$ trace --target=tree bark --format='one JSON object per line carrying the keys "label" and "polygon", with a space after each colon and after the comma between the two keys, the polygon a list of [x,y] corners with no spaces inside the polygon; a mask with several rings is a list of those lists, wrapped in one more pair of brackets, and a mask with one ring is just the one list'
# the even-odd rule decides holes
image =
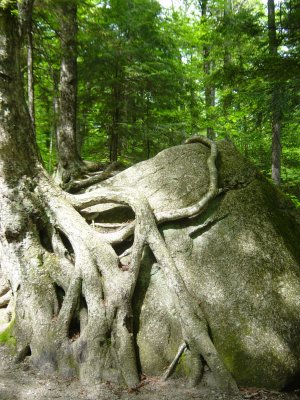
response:
{"label": "tree bark", "polygon": [[[281,121],[282,117],[281,102],[281,90],[279,84],[275,82],[273,85],[271,97],[271,117],[272,139],[272,179],[276,185],[280,185],[281,181],[281,154],[282,150],[281,141]],[[275,10],[275,5],[274,0],[268,0],[268,28],[269,48],[269,52],[271,59],[275,60],[278,56],[278,42],[276,33]]]}
{"label": "tree bark", "polygon": [[[10,180],[15,183],[24,175],[32,173],[39,164],[40,160],[37,149],[32,125],[30,121],[28,110],[24,105],[24,98],[23,83],[20,70],[20,52],[24,37],[23,31],[27,32],[24,21],[28,21],[24,9],[19,9],[20,17],[20,22],[17,26],[14,19],[10,14],[10,8],[0,8],[2,22],[1,27],[1,34],[7,39],[2,42],[3,50],[0,55],[1,67],[1,78],[0,82],[1,88],[1,129],[0,141],[1,145],[1,158],[4,162],[1,165],[1,177]],[[13,168],[17,159],[18,161],[18,168]],[[15,170],[15,174],[11,174],[11,169]]]}
{"label": "tree bark", "polygon": [[[205,97],[206,119],[210,118],[211,111],[214,106],[215,108],[215,88],[213,83],[209,81],[210,76],[213,70],[213,63],[210,59],[210,48],[207,44],[203,44],[203,69],[205,77],[208,80],[205,84]],[[201,10],[201,20],[204,24],[207,20],[207,6],[208,0],[203,0],[199,2]],[[207,126],[207,137],[211,139],[215,139],[215,134],[214,130],[211,126]]]}
{"label": "tree bark", "polygon": [[59,30],[61,47],[61,56],[60,81],[59,87],[60,91],[59,108],[59,114],[57,134],[57,145],[58,163],[56,175],[57,182],[68,182],[74,177],[78,176],[80,169],[81,159],[78,150],[77,143],[76,124],[77,102],[77,4],[73,1],[68,2],[63,2],[59,5],[58,9],[60,21],[60,26]]}
{"label": "tree bark", "polygon": [[112,95],[113,99],[112,122],[110,142],[110,161],[115,163],[118,159],[119,143],[119,134],[121,119],[121,98],[120,75],[118,61],[116,61],[115,81],[113,84]]}
{"label": "tree bark", "polygon": [[[28,106],[34,132],[35,132],[35,103],[34,80],[34,56],[32,28],[32,17],[31,17],[28,23],[27,36],[28,40],[27,57],[27,66],[28,88]],[[33,4],[33,0],[31,6],[32,9]]]}
{"label": "tree bark", "polygon": [[[230,27],[233,25],[231,21],[232,17],[232,0],[225,0],[224,5],[224,23],[225,27],[224,36],[224,68],[225,82],[228,78],[228,73],[230,73],[231,61],[232,63],[231,48],[232,44]],[[232,90],[229,83],[224,84],[224,89],[225,93],[223,103],[223,109],[225,120],[228,121],[228,112],[232,102]],[[229,132],[226,131],[226,137],[230,136]]]}
{"label": "tree bark", "polygon": [[61,63],[59,85],[59,90],[57,134],[56,143],[58,163],[54,176],[56,182],[63,187],[71,181],[79,177],[84,173],[95,171],[99,169],[99,163],[82,160],[80,153],[82,142],[79,138],[79,133],[77,130],[77,29],[77,0],[63,1],[56,5],[56,11],[59,17],[60,25],[59,31],[61,48]]}

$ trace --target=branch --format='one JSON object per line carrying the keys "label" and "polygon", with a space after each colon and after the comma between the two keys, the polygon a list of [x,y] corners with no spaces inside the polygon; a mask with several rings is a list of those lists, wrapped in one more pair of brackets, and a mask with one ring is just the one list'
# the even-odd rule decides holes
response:
{"label": "branch", "polygon": [[164,382],[165,381],[170,377],[180,358],[183,353],[187,347],[186,343],[183,343],[179,348],[177,353],[174,359],[165,372],[162,376],[161,378]]}

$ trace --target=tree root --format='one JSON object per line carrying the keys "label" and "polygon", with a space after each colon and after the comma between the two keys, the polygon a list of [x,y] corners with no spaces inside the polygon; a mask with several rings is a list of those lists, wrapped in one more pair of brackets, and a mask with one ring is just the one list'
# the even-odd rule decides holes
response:
{"label": "tree root", "polygon": [[218,183],[218,178],[217,169],[215,164],[217,156],[217,148],[216,143],[208,138],[201,136],[195,136],[190,138],[185,142],[186,144],[195,143],[200,143],[210,147],[211,152],[208,158],[207,163],[210,178],[210,182],[208,190],[204,197],[197,203],[191,206],[175,210],[163,211],[156,213],[156,219],[158,223],[176,220],[189,217],[193,217],[201,213],[213,198],[219,194]]}
{"label": "tree root", "polygon": [[3,279],[1,279],[1,268],[0,271],[0,333],[1,333],[8,327],[10,322],[11,322],[13,309],[13,293],[10,287],[8,282]]}
{"label": "tree root", "polygon": [[[140,242],[140,246],[148,244],[156,259],[163,269],[168,287],[173,296],[174,304],[181,321],[183,337],[191,352],[193,360],[198,360],[201,364],[201,356],[203,357],[215,376],[220,388],[232,392],[237,391],[237,386],[221,360],[218,353],[209,337],[206,319],[198,304],[189,293],[181,277],[162,237],[157,228],[157,223],[175,220],[181,218],[194,216],[200,213],[213,197],[214,198],[219,192],[217,185],[217,171],[215,166],[215,162],[217,155],[217,150],[216,146],[213,142],[206,138],[202,139],[197,137],[197,140],[193,137],[192,142],[196,141],[210,145],[211,149],[211,155],[208,161],[208,165],[210,176],[210,182],[209,189],[206,195],[195,205],[178,210],[166,212],[153,213],[146,198],[135,189],[134,191],[127,188],[101,188],[91,192],[71,197],[69,199],[77,210],[81,210],[99,203],[110,203],[127,204],[132,207],[136,214],[135,231],[140,224],[144,224],[143,234],[143,238]],[[132,232],[133,225],[128,230],[127,235]],[[134,260],[134,254],[131,259]],[[197,381],[197,377],[193,380]]]}
{"label": "tree root", "polygon": [[[28,206],[31,211],[27,224],[33,228],[24,240],[21,232],[19,236],[23,239],[21,248],[16,239],[5,242],[6,250],[11,254],[17,255],[14,261],[19,277],[10,276],[14,289],[21,285],[20,295],[13,289],[16,298],[17,324],[20,328],[21,343],[19,352],[30,346],[32,358],[38,366],[46,366],[48,371],[58,369],[67,375],[78,371],[81,379],[90,381],[104,380],[115,374],[116,381],[124,381],[128,387],[135,387],[139,382],[133,336],[131,301],[139,273],[144,246],[148,245],[163,270],[167,286],[172,296],[174,305],[181,324],[183,342],[174,360],[164,375],[165,379],[170,375],[184,349],[188,347],[195,366],[194,384],[200,379],[202,356],[213,373],[221,389],[231,393],[237,391],[237,386],[221,360],[209,336],[206,318],[198,303],[189,292],[157,227],[158,223],[189,217],[199,214],[218,193],[215,163],[217,152],[215,144],[205,138],[196,139],[211,147],[211,154],[208,161],[210,180],[208,192],[197,204],[178,210],[154,213],[146,197],[136,189],[105,187],[80,195],[62,194],[42,173],[36,181],[34,190],[26,193],[32,204]],[[77,211],[84,211],[88,207],[103,203],[111,203],[129,206],[135,212],[135,220],[119,230],[105,233],[97,232],[95,224],[89,225]],[[133,235],[132,247],[118,256],[111,245],[123,241]],[[48,222],[49,244],[42,242],[38,231],[46,214]],[[126,268],[120,268],[120,259],[125,256],[131,259]],[[44,217],[36,218],[37,209]]]}
{"label": "tree root", "polygon": [[[120,166],[120,162],[113,162],[106,168],[102,171],[98,173],[95,175],[76,181],[71,181],[63,186],[64,190],[70,193],[75,193],[90,186],[101,182],[107,179],[112,176],[113,172]],[[83,168],[83,172],[88,172],[85,170],[87,169]]]}
{"label": "tree root", "polygon": [[104,165],[100,163],[83,160],[80,158],[75,159],[62,162],[62,161],[59,162],[56,170],[54,173],[54,179],[58,185],[60,185],[63,189],[68,190],[68,187],[72,188],[73,180],[83,176],[85,174],[94,172],[100,170]]}
{"label": "tree root", "polygon": [[[143,245],[148,244],[156,259],[163,269],[168,287],[173,296],[174,304],[181,321],[183,338],[188,345],[192,353],[192,356],[200,360],[201,355],[210,367],[221,388],[227,391],[237,391],[236,384],[226,369],[209,337],[205,316],[194,299],[189,293],[182,279],[161,235],[158,230],[154,215],[146,198],[135,189],[135,191],[123,188],[113,189],[99,189],[89,193],[79,195],[73,198],[73,204],[78,208],[84,208],[97,203],[110,202],[118,202],[122,204],[128,203],[135,211],[136,217],[135,230],[143,224],[143,239],[138,239],[140,244],[141,249]],[[139,270],[136,267],[132,271]],[[133,253],[132,260],[135,260]],[[139,237],[135,235],[135,240]]]}

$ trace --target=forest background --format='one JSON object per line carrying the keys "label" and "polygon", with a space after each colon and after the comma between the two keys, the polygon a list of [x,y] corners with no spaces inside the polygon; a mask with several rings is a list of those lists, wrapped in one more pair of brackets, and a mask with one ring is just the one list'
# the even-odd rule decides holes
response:
{"label": "forest background", "polygon": [[[230,139],[246,157],[253,161],[263,173],[286,191],[296,205],[300,205],[300,33],[300,0],[267,1],[255,0],[195,0],[176,2],[176,6],[163,8],[157,0],[86,0],[77,3],[76,28],[76,67],[77,105],[76,130],[78,151],[84,159],[104,163],[118,160],[126,166],[151,157],[164,148],[180,143],[190,135],[201,134],[217,140],[225,138]],[[33,88],[34,102],[30,108],[44,164],[49,173],[53,172],[57,163],[57,148],[56,143],[59,115],[60,68],[65,46],[60,24],[62,12],[54,0],[37,1],[34,8],[31,37],[33,56],[24,49],[24,77],[29,79],[28,96]],[[27,55],[31,62],[32,73],[25,67]],[[30,80],[33,76],[34,82],[30,90]]]}

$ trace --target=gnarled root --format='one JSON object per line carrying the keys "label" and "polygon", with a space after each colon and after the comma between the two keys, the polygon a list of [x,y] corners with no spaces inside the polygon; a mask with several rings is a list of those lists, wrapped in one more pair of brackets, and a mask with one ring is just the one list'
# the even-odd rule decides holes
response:
{"label": "gnarled root", "polygon": [[[72,180],[64,185],[63,188],[66,191],[71,193],[75,193],[86,188],[90,186],[101,182],[107,179],[112,176],[115,170],[120,166],[120,162],[113,162],[107,166],[104,170],[100,171],[99,170],[99,164],[95,164],[98,165],[98,172],[93,174],[92,175],[80,180]],[[88,165],[84,164],[84,166],[81,171],[81,173],[85,173],[89,172]]]}
{"label": "gnarled root", "polygon": [[[148,244],[158,262],[163,269],[165,276],[168,288],[172,294],[175,307],[181,322],[182,330],[182,335],[190,351],[193,363],[198,366],[194,369],[198,371],[193,378],[194,384],[198,381],[202,372],[201,361],[202,356],[213,373],[220,388],[228,392],[235,392],[238,390],[235,382],[221,360],[209,336],[206,319],[201,309],[189,292],[183,280],[157,227],[157,222],[164,222],[189,216],[193,216],[201,212],[211,199],[218,194],[216,171],[214,164],[216,157],[216,148],[213,144],[211,156],[208,162],[211,180],[209,188],[208,194],[195,205],[190,207],[174,211],[154,214],[150,207],[146,198],[135,189],[135,191],[124,188],[99,189],[95,191],[72,197],[70,199],[75,207],[79,210],[85,209],[96,204],[113,202],[121,204],[127,204],[134,209],[136,217],[135,225],[131,223],[129,231],[127,226],[127,236],[131,233],[134,226],[136,231],[139,225],[143,223],[143,238],[140,246]],[[116,236],[111,235],[111,241],[116,242]],[[127,237],[123,229],[123,239]],[[109,240],[109,235],[105,235],[105,239]],[[122,234],[119,231],[118,236]]]}
{"label": "gnarled root", "polygon": [[10,286],[8,281],[5,278],[2,273],[0,268],[0,333],[1,333],[7,329],[11,320],[12,316],[13,306],[13,294]]}
{"label": "gnarled root", "polygon": [[[214,164],[216,157],[216,148],[213,143],[204,141],[212,147],[208,165],[211,179],[208,192],[197,204],[176,211],[154,213],[146,197],[136,189],[105,187],[79,195],[63,194],[41,173],[31,188],[24,189],[27,201],[26,206],[19,213],[21,219],[13,231],[9,224],[1,230],[3,250],[2,264],[11,283],[16,306],[16,335],[18,339],[18,353],[21,358],[30,352],[34,363],[47,371],[58,370],[67,377],[78,373],[83,381],[111,380],[134,388],[139,382],[133,336],[131,300],[139,273],[144,245],[149,246],[164,273],[167,286],[172,296],[174,305],[181,324],[182,337],[191,355],[195,372],[192,382],[197,383],[202,374],[202,357],[215,376],[221,389],[233,392],[237,390],[236,384],[220,358],[209,336],[206,319],[199,305],[189,292],[157,227],[158,223],[195,215],[201,212],[218,192],[216,170]],[[87,215],[87,208],[102,203],[125,205],[134,211],[135,219],[119,229],[108,233],[98,232],[94,224],[89,225],[79,212]],[[132,248],[119,256],[111,245],[121,242],[133,235]],[[121,262],[126,258],[126,266]],[[171,373],[172,367],[165,375]]]}
{"label": "gnarled root", "polygon": [[[119,383],[125,382],[128,386],[136,386],[139,380],[136,365],[132,331],[128,321],[132,321],[131,299],[140,263],[142,247],[139,241],[135,241],[132,252],[133,256],[132,270],[125,273],[119,268],[119,260],[111,245],[101,240],[98,233],[84,220],[64,198],[61,192],[51,184],[47,177],[41,174],[26,193],[26,204],[23,209],[19,207],[15,227],[9,222],[1,227],[1,236],[3,248],[1,264],[11,283],[16,305],[15,334],[18,340],[17,354],[19,361],[29,353],[34,364],[48,373],[58,369],[65,377],[79,373],[82,379],[90,381],[113,379]],[[2,197],[1,202],[8,208],[12,207],[12,198]],[[136,233],[138,238],[140,225],[136,224]],[[15,199],[16,203],[20,204],[20,199]],[[28,182],[23,184],[24,191]]]}
{"label": "gnarled root", "polygon": [[[158,262],[163,269],[165,276],[168,288],[172,294],[175,307],[181,322],[182,330],[182,335],[190,350],[194,359],[198,359],[200,364],[202,356],[212,371],[221,389],[232,392],[237,391],[237,386],[218,355],[218,353],[209,337],[206,320],[199,306],[189,293],[181,277],[165,243],[157,227],[155,217],[146,198],[140,193],[127,189],[121,188],[115,189],[99,189],[95,191],[74,197],[72,202],[76,208],[80,209],[101,203],[110,202],[118,202],[124,204],[128,204],[134,209],[136,217],[135,226],[135,230],[141,229],[142,237],[135,233],[135,243],[140,243],[140,250],[143,245],[148,244]],[[137,271],[135,254],[133,249],[130,272]]]}
{"label": "gnarled root", "polygon": [[101,163],[88,161],[86,160],[82,160],[79,156],[74,159],[62,160],[61,159],[53,175],[56,183],[66,190],[69,188],[73,187],[74,181],[75,179],[79,179],[86,174],[92,173],[99,170],[104,167]]}

